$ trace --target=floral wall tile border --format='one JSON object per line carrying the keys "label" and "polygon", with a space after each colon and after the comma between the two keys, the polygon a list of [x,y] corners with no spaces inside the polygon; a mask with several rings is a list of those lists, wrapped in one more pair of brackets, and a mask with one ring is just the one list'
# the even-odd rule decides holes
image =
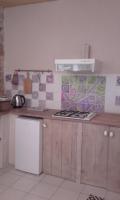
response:
{"label": "floral wall tile border", "polygon": [[62,92],[61,99],[62,109],[72,110],[76,110],[94,112],[102,112],[104,111],[105,97],[105,92],[106,80],[105,76],[89,76],[83,75],[85,76],[72,75],[68,76],[64,75],[62,77]]}

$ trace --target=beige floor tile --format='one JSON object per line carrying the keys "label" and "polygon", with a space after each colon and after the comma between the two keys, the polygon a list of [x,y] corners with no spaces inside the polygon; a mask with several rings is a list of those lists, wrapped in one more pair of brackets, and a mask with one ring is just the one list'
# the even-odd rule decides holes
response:
{"label": "beige floor tile", "polygon": [[3,192],[8,189],[8,186],[2,185],[0,185],[0,193]]}
{"label": "beige floor tile", "polygon": [[71,191],[65,190],[61,188],[59,188],[57,192],[56,190],[56,193],[52,196],[51,200],[77,200],[79,196],[79,193]]}
{"label": "beige floor tile", "polygon": [[103,198],[104,196],[105,198],[106,190],[98,187],[88,186],[90,185],[85,185],[85,186],[82,192],[84,194],[89,194],[87,195],[91,194],[99,196]]}
{"label": "beige floor tile", "polygon": [[36,195],[28,194],[21,200],[47,200],[44,198],[42,198]]}
{"label": "beige floor tile", "polygon": [[64,181],[62,185],[61,184],[61,188],[72,191],[76,192],[80,192],[83,191],[83,190],[85,186],[86,185],[76,183],[74,182],[68,181]]}
{"label": "beige floor tile", "polygon": [[11,173],[21,176],[24,176],[25,174],[26,173],[19,170],[17,170],[14,168],[15,169],[11,169],[10,172]]}
{"label": "beige floor tile", "polygon": [[22,191],[29,192],[32,188],[33,187],[38,183],[38,180],[35,180],[29,179],[25,177],[21,177],[14,185],[13,183],[13,188],[17,189]]}
{"label": "beige floor tile", "polygon": [[111,192],[107,192],[105,198],[105,200],[120,200],[120,194],[118,193]]}
{"label": "beige floor tile", "polygon": [[13,166],[9,165],[8,167],[2,168],[0,170],[0,176],[2,173],[2,175],[6,173],[11,172],[9,171],[13,169]]}
{"label": "beige floor tile", "polygon": [[16,182],[20,177],[21,176],[14,174],[10,173],[6,173],[0,176],[0,184],[8,186],[10,186]]}
{"label": "beige floor tile", "polygon": [[36,175],[28,173],[26,173],[25,176],[26,177],[33,180],[37,180],[40,181],[44,179],[45,175],[45,174]]}
{"label": "beige floor tile", "polygon": [[54,194],[57,189],[57,187],[56,187],[51,184],[52,185],[49,184],[40,182],[39,184],[30,191],[31,194],[35,194],[38,195],[43,198],[49,198]]}
{"label": "beige floor tile", "polygon": [[62,178],[54,177],[56,176],[45,175],[44,179],[41,181],[52,185],[59,186],[63,183],[64,180]]}
{"label": "beige floor tile", "polygon": [[8,189],[8,190],[0,194],[0,200],[22,200],[23,198],[26,194],[26,193],[16,190],[12,189]]}

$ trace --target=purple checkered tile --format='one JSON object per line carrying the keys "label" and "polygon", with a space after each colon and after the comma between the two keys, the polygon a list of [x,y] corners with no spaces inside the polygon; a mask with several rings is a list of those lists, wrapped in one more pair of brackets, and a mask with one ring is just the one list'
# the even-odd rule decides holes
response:
{"label": "purple checkered tile", "polygon": [[51,92],[46,92],[46,100],[53,100],[53,93]]}
{"label": "purple checkered tile", "polygon": [[6,82],[7,82],[11,81],[12,75],[11,74],[7,74],[5,77]]}
{"label": "purple checkered tile", "polygon": [[33,74],[32,77],[32,82],[34,83],[38,83],[39,81],[39,75],[37,74]]}
{"label": "purple checkered tile", "polygon": [[31,99],[26,98],[25,101],[25,105],[23,106],[27,107],[31,107],[31,103],[32,105],[31,101],[32,103]]}
{"label": "purple checkered tile", "polygon": [[115,99],[115,104],[116,106],[120,106],[120,96],[116,96]]}
{"label": "purple checkered tile", "polygon": [[24,94],[23,90],[19,90],[18,93],[20,95],[24,95]]}
{"label": "purple checkered tile", "polygon": [[23,84],[25,77],[23,74],[19,74],[18,76],[19,80],[19,85],[23,85]]}
{"label": "purple checkered tile", "polygon": [[116,85],[119,86],[120,86],[120,76],[117,76]]}
{"label": "purple checkered tile", "polygon": [[39,96],[37,91],[33,91],[32,94],[32,99],[38,99],[38,95]]}
{"label": "purple checkered tile", "polygon": [[39,107],[45,109],[46,105],[46,101],[44,100],[39,100]]}
{"label": "purple checkered tile", "polygon": [[46,76],[46,82],[49,83],[53,83],[54,82],[54,78],[52,73]]}
{"label": "purple checkered tile", "polygon": [[12,83],[12,89],[14,90],[18,90],[18,85],[13,85]]}
{"label": "purple checkered tile", "polygon": [[5,93],[6,96],[10,98],[12,97],[12,91],[10,90],[6,90]]}
{"label": "purple checkered tile", "polygon": [[42,83],[40,83],[39,86],[39,91],[46,91],[46,84]]}

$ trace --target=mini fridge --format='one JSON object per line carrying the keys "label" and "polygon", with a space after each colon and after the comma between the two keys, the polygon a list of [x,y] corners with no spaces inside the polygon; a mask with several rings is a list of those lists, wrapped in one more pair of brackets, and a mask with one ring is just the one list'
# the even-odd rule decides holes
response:
{"label": "mini fridge", "polygon": [[42,130],[41,126],[42,120],[41,120],[34,118],[22,117],[18,117],[17,119],[16,117],[15,128],[15,168],[22,171],[28,172],[34,174],[40,174],[42,171]]}

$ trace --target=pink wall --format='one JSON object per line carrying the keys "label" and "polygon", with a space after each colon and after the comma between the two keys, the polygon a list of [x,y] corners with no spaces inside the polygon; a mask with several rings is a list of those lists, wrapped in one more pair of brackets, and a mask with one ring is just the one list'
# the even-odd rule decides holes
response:
{"label": "pink wall", "polygon": [[80,58],[81,44],[87,43],[91,45],[92,49],[92,56],[101,61],[101,69],[102,73],[120,73],[120,63],[119,59],[120,49],[120,27],[119,23],[120,19],[120,0],[58,0],[52,2],[9,8],[5,9],[5,65],[6,69],[27,68],[46,69],[50,68],[51,69],[55,69],[54,62],[54,58]]}

